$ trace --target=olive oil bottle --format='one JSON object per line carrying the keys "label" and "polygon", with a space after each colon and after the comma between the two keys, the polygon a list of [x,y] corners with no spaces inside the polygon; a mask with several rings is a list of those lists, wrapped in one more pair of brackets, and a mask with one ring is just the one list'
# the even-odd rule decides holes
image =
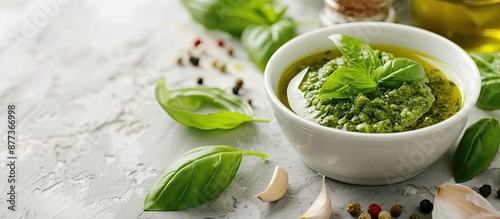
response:
{"label": "olive oil bottle", "polygon": [[412,3],[415,25],[434,32],[446,37],[450,39],[468,51],[495,52],[500,51],[500,0],[413,0]]}

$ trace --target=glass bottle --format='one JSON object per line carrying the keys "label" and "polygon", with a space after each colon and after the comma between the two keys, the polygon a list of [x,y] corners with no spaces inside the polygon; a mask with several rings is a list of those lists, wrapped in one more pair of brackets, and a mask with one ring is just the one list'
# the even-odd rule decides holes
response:
{"label": "glass bottle", "polygon": [[437,33],[450,39],[468,51],[496,52],[500,50],[500,0],[413,0],[412,5],[415,25]]}
{"label": "glass bottle", "polygon": [[319,15],[321,23],[325,26],[343,23],[365,21],[376,21],[395,22],[396,17],[394,9],[392,6],[393,0],[324,0],[324,6]]}

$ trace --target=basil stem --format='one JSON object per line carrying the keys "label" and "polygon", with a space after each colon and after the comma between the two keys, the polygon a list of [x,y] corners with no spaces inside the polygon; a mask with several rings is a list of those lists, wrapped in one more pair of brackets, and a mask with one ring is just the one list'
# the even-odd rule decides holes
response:
{"label": "basil stem", "polygon": [[223,129],[231,129],[236,127],[245,122],[268,122],[271,120],[264,118],[252,117],[253,111],[250,105],[235,95],[227,93],[217,88],[210,88],[202,86],[172,90],[168,90],[165,86],[165,78],[161,77],[155,89],[155,97],[157,101],[168,114],[179,123],[186,126],[204,130]]}
{"label": "basil stem", "polygon": [[475,53],[470,53],[470,55],[476,64],[480,72],[481,76],[481,89],[479,97],[476,106],[481,109],[490,111],[500,109],[500,52],[496,53],[489,53],[473,52]]}
{"label": "basil stem", "polygon": [[457,183],[468,181],[486,169],[494,159],[500,144],[500,127],[497,118],[490,118],[488,119],[482,119],[467,128],[456,150],[452,159],[452,171],[454,178]]}
{"label": "basil stem", "polygon": [[173,211],[192,207],[208,201],[218,196],[232,181],[239,167],[243,155],[251,155],[258,156],[265,160],[269,157],[263,153],[255,151],[244,151],[233,147],[222,145],[216,146],[207,146],[199,147],[189,151],[177,159],[165,170],[163,175],[147,193],[144,204],[144,210],[151,211],[163,211],[161,210]]}

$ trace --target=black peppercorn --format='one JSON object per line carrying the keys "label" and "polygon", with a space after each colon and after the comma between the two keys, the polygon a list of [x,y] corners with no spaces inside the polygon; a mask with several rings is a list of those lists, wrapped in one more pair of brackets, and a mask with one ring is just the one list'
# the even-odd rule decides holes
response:
{"label": "black peppercorn", "polygon": [[491,186],[487,184],[484,185],[479,188],[479,193],[484,197],[488,197],[491,193]]}
{"label": "black peppercorn", "polygon": [[238,87],[233,87],[232,89],[232,93],[236,95],[238,95],[239,91],[240,88]]}
{"label": "black peppercorn", "polygon": [[200,76],[197,80],[197,84],[202,85],[203,83],[203,78],[201,77]]}
{"label": "black peppercorn", "polygon": [[199,66],[199,61],[200,59],[196,57],[192,56],[190,56],[189,59],[190,63],[195,66]]}
{"label": "black peppercorn", "polygon": [[428,200],[429,199],[425,199],[420,202],[420,207],[421,211],[427,214],[428,213],[432,212],[433,208],[433,203]]}

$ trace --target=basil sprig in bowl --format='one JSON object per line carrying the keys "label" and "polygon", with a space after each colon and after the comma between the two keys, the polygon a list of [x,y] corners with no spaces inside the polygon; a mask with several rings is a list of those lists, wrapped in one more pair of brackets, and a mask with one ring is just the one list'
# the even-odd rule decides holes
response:
{"label": "basil sprig in bowl", "polygon": [[[267,97],[273,109],[275,117],[290,145],[300,156],[305,163],[315,171],[323,173],[328,177],[336,180],[354,184],[373,185],[396,183],[416,176],[436,161],[451,147],[465,127],[468,117],[478,98],[481,85],[479,70],[469,55],[457,45],[445,38],[428,31],[406,25],[387,23],[366,23],[360,22],[331,26],[300,35],[283,45],[271,58],[265,70],[265,85]],[[297,103],[286,103],[278,98],[280,92],[285,92],[280,84],[284,73],[297,62],[311,55],[329,50],[336,49],[336,45],[329,37],[340,34],[355,37],[371,45],[383,45],[411,50],[424,55],[444,64],[439,67],[444,76],[455,84],[459,91],[462,101],[457,114],[430,126],[390,133],[365,133],[349,131],[325,126],[299,115],[287,106]],[[342,69],[342,80],[334,78],[320,93],[326,98],[345,98],[349,96],[373,92],[376,87],[396,87],[408,82],[397,79],[398,83],[392,84],[378,76],[393,74],[389,72],[384,73],[384,64],[371,62],[349,64],[337,63],[346,67]],[[365,60],[371,56],[365,52],[361,52],[359,56]],[[412,75],[415,80],[427,80],[419,75]],[[405,73],[420,74],[418,68]],[[414,66],[414,61],[402,60]],[[398,68],[391,72],[405,67],[393,65]],[[335,80],[345,83],[339,85]],[[399,74],[400,78],[404,78],[404,74]]]}

